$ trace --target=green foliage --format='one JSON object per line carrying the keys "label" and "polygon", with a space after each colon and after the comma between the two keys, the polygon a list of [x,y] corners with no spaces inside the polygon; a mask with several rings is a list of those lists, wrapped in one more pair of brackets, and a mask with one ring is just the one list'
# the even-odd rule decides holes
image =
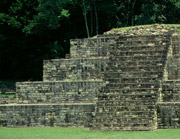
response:
{"label": "green foliage", "polygon": [[144,24],[161,23],[179,23],[180,21],[178,17],[178,16],[180,13],[180,1],[174,0],[161,0],[163,1],[155,0],[147,0],[143,3],[142,7],[142,11],[141,15],[136,16],[136,20],[137,24]]}
{"label": "green foliage", "polygon": [[64,9],[62,9],[60,16],[57,17],[60,18],[64,18],[62,17],[68,18],[70,15],[69,11]]}
{"label": "green foliage", "polygon": [[68,18],[70,15],[69,11],[65,9],[63,9],[63,5],[64,5],[68,2],[65,0],[38,0],[39,6],[38,4],[37,11],[37,15],[34,15],[34,17],[26,27],[25,25],[24,32],[25,32],[29,34],[39,34],[46,32],[48,30],[53,30],[58,29],[61,25],[61,20],[65,18]]}
{"label": "green foliage", "polygon": [[100,33],[100,34],[112,28],[123,27],[156,23],[175,24],[180,24],[180,0],[122,0],[124,1],[116,0],[4,0],[0,2],[0,65],[4,65],[0,70],[0,78],[6,78],[37,79],[39,80],[42,74],[42,61],[45,59],[58,58],[62,58],[70,51],[69,40],[75,38],[84,38],[88,36],[94,36]]}
{"label": "green foliage", "polygon": [[21,23],[16,20],[16,18],[10,16],[4,13],[0,13],[0,24],[2,25],[7,24],[9,26],[17,28],[20,28],[21,24]]}

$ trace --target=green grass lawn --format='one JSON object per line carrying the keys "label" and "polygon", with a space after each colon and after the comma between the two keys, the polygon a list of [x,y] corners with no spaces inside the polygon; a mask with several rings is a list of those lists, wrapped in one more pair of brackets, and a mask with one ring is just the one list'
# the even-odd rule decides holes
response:
{"label": "green grass lawn", "polygon": [[162,130],[152,131],[132,131],[134,132],[126,131],[118,131],[120,132],[114,131],[89,131],[88,129],[82,128],[49,128],[45,127],[47,128],[0,128],[0,139],[180,139],[180,129],[171,129],[165,130],[167,129]]}

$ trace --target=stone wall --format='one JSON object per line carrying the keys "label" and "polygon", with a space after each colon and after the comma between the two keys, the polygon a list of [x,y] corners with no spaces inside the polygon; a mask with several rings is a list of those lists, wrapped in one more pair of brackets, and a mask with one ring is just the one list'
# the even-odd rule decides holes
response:
{"label": "stone wall", "polygon": [[73,102],[78,103],[76,102],[81,103],[96,102],[97,100],[97,94],[99,91],[99,90],[103,84],[104,84],[102,80],[90,81],[92,80],[86,81],[81,80],[83,81],[78,80],[80,81],[73,81],[45,82],[20,82],[16,84],[17,88],[17,95],[18,103],[62,103],[67,102],[71,103]]}
{"label": "stone wall", "polygon": [[79,80],[98,79],[102,79],[102,72],[106,71],[105,70],[106,65],[106,61],[109,59],[105,57],[97,57],[99,58],[94,57],[92,58],[85,58],[71,59],[67,59],[61,60],[63,59],[49,60],[45,60],[44,62],[43,77],[43,81],[53,81],[68,80],[72,80],[74,81]]}
{"label": "stone wall", "polygon": [[96,57],[103,57],[108,55],[109,54],[108,50],[109,46],[110,46],[115,43],[115,38],[118,36],[116,35],[114,36],[104,36],[95,38],[83,39],[75,39],[71,40],[71,45],[70,52],[71,58],[79,58]]}
{"label": "stone wall", "polygon": [[67,127],[70,126],[74,126],[78,127],[79,126],[83,126],[87,124],[89,120],[92,116],[91,114],[94,110],[94,105],[93,103],[79,104],[73,104],[68,103],[69,104],[33,104],[25,105],[27,104],[17,105],[18,104],[10,105],[0,105],[0,126],[11,127],[35,127],[52,126],[56,127],[57,126]]}

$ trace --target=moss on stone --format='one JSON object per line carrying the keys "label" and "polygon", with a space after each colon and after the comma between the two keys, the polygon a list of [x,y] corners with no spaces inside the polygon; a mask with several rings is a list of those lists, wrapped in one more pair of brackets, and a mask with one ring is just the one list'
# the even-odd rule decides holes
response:
{"label": "moss on stone", "polygon": [[146,29],[150,29],[156,27],[162,27],[163,25],[164,29],[171,29],[169,28],[174,29],[176,29],[174,30],[180,31],[180,24],[152,24],[150,25],[145,25],[131,26],[127,27],[115,28],[111,30],[116,31],[129,31],[129,30],[142,28]]}
{"label": "moss on stone", "polygon": [[12,98],[17,96],[15,95],[17,94],[0,94],[0,97],[12,97]]}

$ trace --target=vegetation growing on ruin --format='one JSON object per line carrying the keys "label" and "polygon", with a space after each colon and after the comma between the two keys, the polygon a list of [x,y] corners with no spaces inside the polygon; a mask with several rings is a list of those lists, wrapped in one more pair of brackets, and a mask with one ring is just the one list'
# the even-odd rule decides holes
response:
{"label": "vegetation growing on ruin", "polygon": [[0,94],[0,97],[12,97],[12,98],[17,96],[14,94]]}
{"label": "vegetation growing on ruin", "polygon": [[128,31],[132,29],[138,29],[142,28],[146,29],[150,29],[156,26],[163,26],[165,30],[166,29],[173,29],[177,31],[180,31],[180,24],[151,24],[149,25],[143,25],[131,26],[127,27],[115,28],[112,30],[117,31]]}

